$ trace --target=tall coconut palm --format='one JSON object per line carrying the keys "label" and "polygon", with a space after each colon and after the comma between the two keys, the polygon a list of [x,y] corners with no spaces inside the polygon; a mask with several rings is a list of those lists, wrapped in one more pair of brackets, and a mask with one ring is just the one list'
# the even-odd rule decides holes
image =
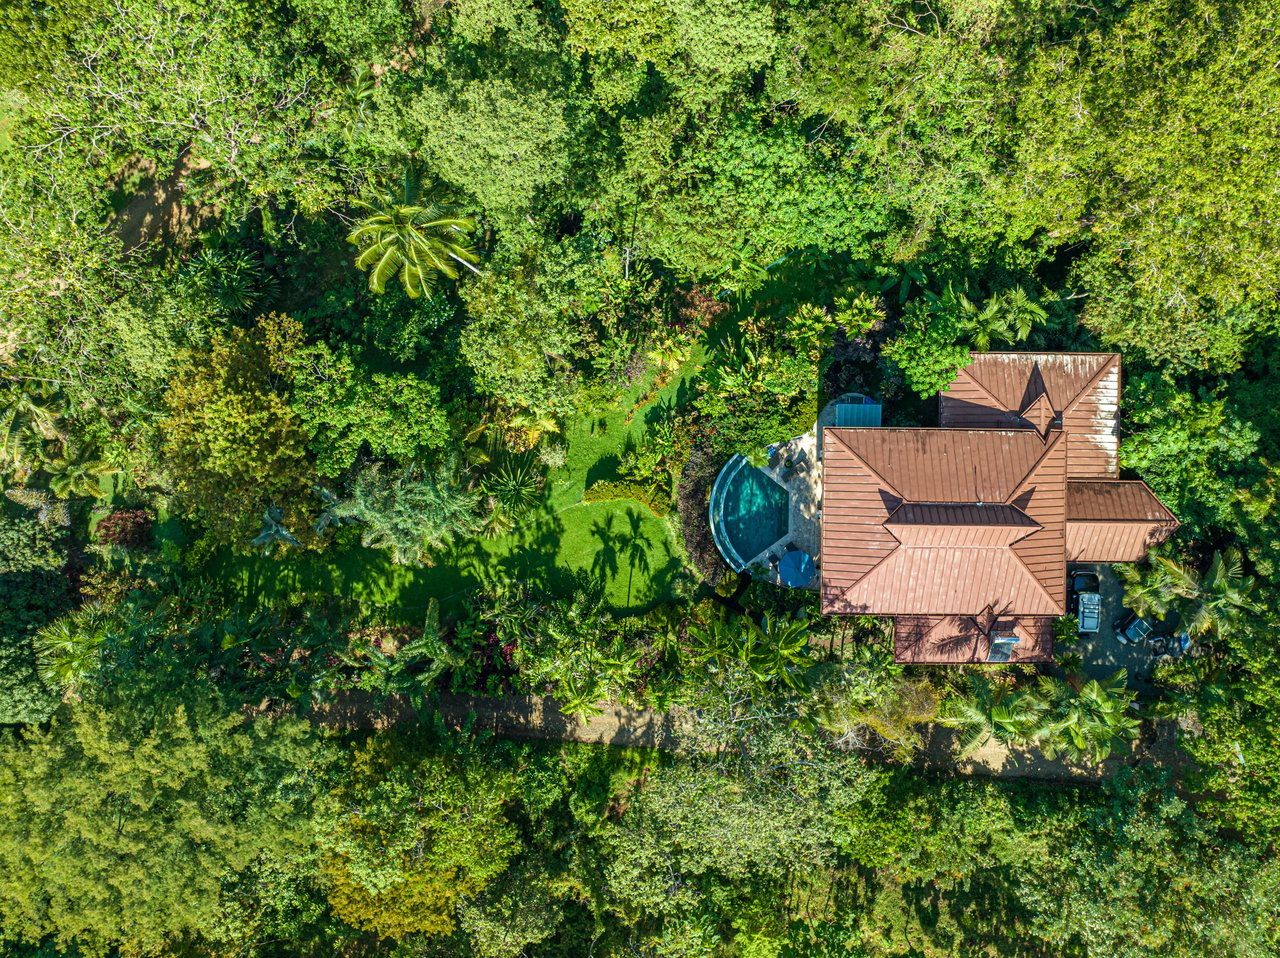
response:
{"label": "tall coconut palm", "polygon": [[1033,692],[1016,689],[1011,685],[993,683],[983,675],[970,675],[968,694],[954,694],[948,698],[940,715],[941,723],[961,731],[961,757],[971,754],[992,739],[1006,746],[1026,744],[1034,737],[1043,717],[1045,705]]}
{"label": "tall coconut palm", "polygon": [[1163,619],[1173,606],[1177,594],[1172,576],[1160,559],[1151,553],[1146,564],[1125,564],[1116,567],[1124,588],[1124,605],[1141,616]]}
{"label": "tall coconut palm", "polygon": [[1044,711],[1040,722],[1032,737],[1047,757],[1052,759],[1061,753],[1074,760],[1090,759],[1096,761],[1107,758],[1119,743],[1136,739],[1140,722],[1131,714],[1129,706],[1136,695],[1126,688],[1126,671],[1122,669],[1102,681],[1090,680],[1076,693],[1067,682],[1047,676],[1041,679],[1038,696]]}
{"label": "tall coconut palm", "polygon": [[433,290],[438,274],[456,280],[458,264],[477,273],[474,264],[479,260],[466,238],[477,226],[473,219],[458,215],[455,206],[429,195],[411,203],[401,203],[389,196],[380,197],[376,203],[357,203],[368,215],[348,234],[347,241],[361,248],[354,265],[369,272],[369,290],[379,294],[385,292],[386,282],[397,274],[409,298],[416,298]]}
{"label": "tall coconut palm", "polygon": [[1216,552],[1204,575],[1200,576],[1190,567],[1161,556],[1158,561],[1167,574],[1175,594],[1190,601],[1191,609],[1186,618],[1187,629],[1194,636],[1200,636],[1210,632],[1221,635],[1230,631],[1246,611],[1255,611],[1258,605],[1250,598],[1256,582],[1244,574],[1242,556],[1237,548]]}
{"label": "tall coconut palm", "polygon": [[63,405],[57,391],[47,386],[32,386],[13,384],[0,393],[0,468],[8,469],[20,466],[35,467],[45,461],[45,443],[66,443],[67,437],[63,420]]}

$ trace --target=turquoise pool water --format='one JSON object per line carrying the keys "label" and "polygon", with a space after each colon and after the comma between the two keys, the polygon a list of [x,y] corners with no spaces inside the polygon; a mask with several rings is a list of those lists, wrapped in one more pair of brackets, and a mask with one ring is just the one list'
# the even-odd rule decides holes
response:
{"label": "turquoise pool water", "polygon": [[754,557],[787,535],[789,516],[789,497],[786,490],[762,471],[749,465],[743,456],[735,456],[722,470],[712,490],[709,516],[713,535],[718,547],[731,567],[740,572]]}

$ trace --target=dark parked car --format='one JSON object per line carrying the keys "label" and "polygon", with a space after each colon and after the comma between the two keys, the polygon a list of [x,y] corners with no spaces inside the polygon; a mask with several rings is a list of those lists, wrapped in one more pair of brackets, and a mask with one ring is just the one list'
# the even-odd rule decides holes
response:
{"label": "dark parked car", "polygon": [[1122,643],[1131,644],[1140,644],[1151,634],[1154,628],[1154,624],[1131,611],[1116,623],[1116,636]]}
{"label": "dark parked car", "polygon": [[1099,591],[1099,579],[1095,573],[1081,572],[1072,576],[1072,591],[1075,597],[1074,602],[1078,634],[1092,634],[1099,630],[1101,619],[1101,597]]}

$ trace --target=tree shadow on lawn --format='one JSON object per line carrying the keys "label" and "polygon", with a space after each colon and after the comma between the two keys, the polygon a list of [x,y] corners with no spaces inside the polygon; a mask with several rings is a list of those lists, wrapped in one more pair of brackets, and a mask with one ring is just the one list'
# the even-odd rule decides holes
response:
{"label": "tree shadow on lawn", "polygon": [[511,538],[491,543],[475,541],[462,544],[455,557],[460,570],[479,583],[496,579],[517,581],[553,595],[569,595],[579,588],[584,575],[600,583],[606,606],[618,612],[641,612],[669,599],[683,567],[665,536],[665,525],[634,508],[617,501],[583,508],[580,521],[566,523],[561,516],[543,513]]}
{"label": "tree shadow on lawn", "polygon": [[619,454],[608,454],[599,458],[587,469],[585,477],[585,487],[589,488],[593,484],[600,481],[614,481],[618,479],[618,470],[621,462]]}

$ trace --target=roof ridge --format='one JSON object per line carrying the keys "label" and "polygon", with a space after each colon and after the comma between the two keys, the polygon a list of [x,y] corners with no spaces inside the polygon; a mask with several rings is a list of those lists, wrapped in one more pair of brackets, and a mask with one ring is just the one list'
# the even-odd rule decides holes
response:
{"label": "roof ridge", "polygon": [[992,350],[977,355],[984,356],[1009,356],[1026,357],[1030,356],[1043,357],[1085,356],[1110,357],[1118,357],[1122,354],[1112,351],[1108,352],[1067,350],[1046,352],[1009,350],[999,351]]}
{"label": "roof ridge", "polygon": [[839,593],[839,599],[845,599],[852,590],[864,582],[893,556],[903,549],[903,544],[890,532],[897,544],[877,561],[860,576]]}
{"label": "roof ridge", "polygon": [[1065,597],[1061,604],[1050,594],[1041,579],[1036,575],[1016,549],[1010,546],[1008,552],[1012,554],[1029,578],[1033,581],[1040,592],[1049,602],[1055,610],[1060,609],[1059,615],[1065,614],[1066,608]]}
{"label": "roof ridge", "polygon": [[1127,480],[1110,477],[1086,478],[1072,478],[1067,478],[1068,512],[1065,518],[1065,522],[1094,523],[1121,522],[1126,523],[1142,522],[1146,523],[1160,521],[1134,517],[1093,517],[1072,519],[1069,514],[1070,485],[1075,484],[1118,486],[1139,486],[1143,488],[1157,507],[1162,511],[1167,518],[1181,526],[1180,522],[1172,511],[1145,481],[1141,479]]}
{"label": "roof ridge", "polygon": [[1064,415],[1073,408],[1076,403],[1101,380],[1103,376],[1110,368],[1112,361],[1116,362],[1118,368],[1120,361],[1120,354],[1113,353],[1111,354],[1082,354],[1086,355],[1095,355],[1106,356],[1107,360],[1102,363],[1100,367],[1076,393],[1069,402],[1064,405],[1062,411]]}
{"label": "roof ridge", "polygon": [[[890,490],[900,501],[900,505],[907,501],[905,496],[886,478],[876,469],[872,466],[848,443],[841,437],[839,427],[826,427],[823,433],[830,433],[857,461],[864,468],[874,476]],[[883,431],[876,429],[877,434]],[[857,427],[844,427],[848,429]]]}
{"label": "roof ridge", "polygon": [[1055,450],[1058,443],[1065,441],[1066,433],[1061,430],[1050,432],[1048,436],[1041,439],[1045,444],[1044,449],[1041,454],[1024,475],[1020,478],[1004,501],[1004,504],[1014,505],[1013,501],[1023,490],[1027,482],[1036,472],[1051,452]]}
{"label": "roof ridge", "polygon": [[[975,375],[970,371],[977,358],[971,351],[969,363],[959,369],[957,374],[957,378],[962,374],[967,375],[970,380],[998,407],[1003,409],[1005,405],[1001,399],[995,395],[995,393]],[[978,354],[981,355],[991,355],[989,354]],[[949,389],[949,383],[947,389]]]}

